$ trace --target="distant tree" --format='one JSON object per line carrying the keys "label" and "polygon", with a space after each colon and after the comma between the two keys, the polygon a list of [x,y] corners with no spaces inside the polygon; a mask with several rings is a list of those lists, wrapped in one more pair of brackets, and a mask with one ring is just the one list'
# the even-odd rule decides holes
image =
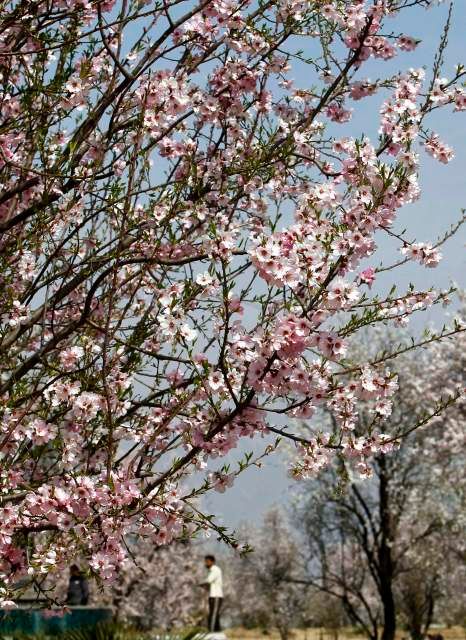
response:
{"label": "distant tree", "polygon": [[189,542],[175,542],[171,545],[162,547],[151,544],[146,541],[137,540],[129,546],[130,557],[123,565],[116,579],[96,595],[96,602],[112,607],[117,618],[123,620],[140,619],[143,624],[151,628],[156,628],[165,630],[194,623],[202,614],[202,593],[198,586],[201,582],[202,554],[195,545]]}
{"label": "distant tree", "polygon": [[351,622],[340,599],[313,587],[308,587],[308,599],[307,606],[305,610],[306,621],[306,626],[322,628],[333,637],[334,640],[338,640],[342,628],[348,626]]}
{"label": "distant tree", "polygon": [[[377,454],[360,470],[364,480],[350,468],[342,456],[337,466],[299,488],[300,499],[296,520],[305,541],[308,577],[305,582],[340,599],[352,622],[360,626],[371,639],[393,640],[398,621],[403,622],[414,640],[424,637],[435,615],[435,607],[445,593],[443,586],[460,569],[451,556],[464,554],[464,525],[465,403],[461,401],[428,426],[399,441],[397,449],[389,454]],[[463,337],[458,344],[437,345],[424,353],[400,358],[398,367],[399,389],[387,432],[393,437],[406,432],[426,414],[434,410],[440,394],[455,394],[465,383],[464,355],[466,343]],[[368,399],[365,408],[361,410],[354,437],[358,436],[359,424],[369,431],[376,406]],[[384,348],[391,339],[386,334]]]}
{"label": "distant tree", "polygon": [[235,601],[233,605],[233,612],[245,626],[258,626],[275,627],[279,632],[281,640],[288,640],[292,628],[300,626],[306,615],[308,595],[306,588],[292,581],[302,576],[301,560],[298,542],[284,516],[279,510],[274,509],[266,514],[259,528],[245,528],[242,533],[252,547],[252,551],[243,558],[236,558],[232,565]]}

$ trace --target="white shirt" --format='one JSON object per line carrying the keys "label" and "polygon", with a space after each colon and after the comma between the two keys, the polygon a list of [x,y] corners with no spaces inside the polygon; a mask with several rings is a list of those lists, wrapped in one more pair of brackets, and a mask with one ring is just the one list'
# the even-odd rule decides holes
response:
{"label": "white shirt", "polygon": [[208,571],[206,582],[209,586],[209,597],[214,598],[223,598],[223,583],[222,572],[219,566],[215,564],[210,567]]}

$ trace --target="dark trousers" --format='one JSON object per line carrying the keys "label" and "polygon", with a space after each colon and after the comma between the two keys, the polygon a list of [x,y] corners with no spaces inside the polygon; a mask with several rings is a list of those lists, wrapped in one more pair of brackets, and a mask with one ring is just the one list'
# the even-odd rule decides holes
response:
{"label": "dark trousers", "polygon": [[209,603],[208,626],[208,630],[211,632],[217,632],[221,631],[220,616],[220,612],[223,600],[223,598],[217,598],[209,597]]}

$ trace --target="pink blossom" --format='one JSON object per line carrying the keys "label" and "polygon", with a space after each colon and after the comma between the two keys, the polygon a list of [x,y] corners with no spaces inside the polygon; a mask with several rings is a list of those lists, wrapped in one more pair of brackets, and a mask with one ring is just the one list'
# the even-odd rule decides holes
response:
{"label": "pink blossom", "polygon": [[60,360],[65,370],[69,371],[75,367],[77,363],[84,355],[84,351],[81,347],[77,346],[73,346],[65,350],[60,353]]}
{"label": "pink blossom", "polygon": [[455,111],[465,111],[466,109],[466,93],[461,91],[457,93],[455,99]]}
{"label": "pink blossom", "polygon": [[454,154],[452,148],[445,144],[440,139],[436,134],[432,134],[425,142],[425,148],[427,153],[436,159],[445,164],[449,163],[454,157]]}
{"label": "pink blossom", "polygon": [[403,247],[399,250],[409,258],[415,260],[428,267],[432,268],[438,265],[442,257],[441,253],[438,249],[427,243],[413,243]]}
{"label": "pink blossom", "polygon": [[372,267],[368,267],[359,274],[360,281],[368,285],[369,288],[371,288],[373,283],[375,279],[375,269]]}
{"label": "pink blossom", "polygon": [[89,420],[95,417],[100,409],[102,404],[102,398],[97,394],[90,392],[84,392],[72,398],[73,404],[73,415],[77,418],[83,420]]}
{"label": "pink blossom", "polygon": [[401,35],[398,39],[397,43],[399,48],[402,50],[407,51],[412,51],[416,48],[419,43],[416,39],[410,36],[405,35]]}

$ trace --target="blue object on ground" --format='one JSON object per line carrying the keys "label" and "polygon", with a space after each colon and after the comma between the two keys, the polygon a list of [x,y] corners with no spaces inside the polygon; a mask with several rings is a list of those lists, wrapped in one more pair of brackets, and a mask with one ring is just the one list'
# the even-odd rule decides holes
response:
{"label": "blue object on ground", "polygon": [[81,607],[72,607],[69,612],[61,616],[50,616],[50,612],[47,612],[43,609],[23,608],[8,610],[0,610],[0,634],[17,633],[32,635],[38,634],[49,635],[57,635],[71,629],[75,629],[85,627],[92,627],[101,622],[108,621],[112,619],[112,613],[110,609],[87,607],[83,606]]}

